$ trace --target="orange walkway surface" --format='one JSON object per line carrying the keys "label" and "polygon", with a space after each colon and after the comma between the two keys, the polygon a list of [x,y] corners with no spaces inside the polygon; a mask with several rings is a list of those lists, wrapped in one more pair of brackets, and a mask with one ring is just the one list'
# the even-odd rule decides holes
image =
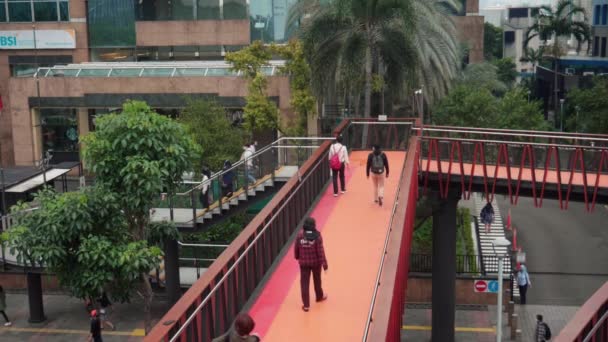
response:
{"label": "orange walkway surface", "polygon": [[311,214],[317,221],[317,228],[322,232],[329,270],[322,275],[324,291],[328,294],[328,301],[316,304],[311,278],[311,307],[309,312],[302,311],[301,305],[299,266],[293,255],[293,245],[274,272],[249,312],[256,322],[256,331],[265,342],[306,341],[361,341],[367,317],[386,235],[395,198],[398,181],[405,157],[405,152],[386,152],[389,162],[390,174],[385,183],[385,202],[383,208],[373,202],[373,196],[371,179],[366,178],[365,169],[368,152],[353,152],[351,156],[351,166],[347,173],[346,193],[334,198],[331,184]]}
{"label": "orange walkway surface", "polygon": [[[557,178],[558,174],[556,170],[548,170],[546,181],[547,184],[557,184]],[[579,186],[583,186],[583,176],[582,172],[574,172],[572,181],[572,185]],[[587,187],[595,187],[595,183],[597,178],[597,172],[587,172]],[[538,185],[542,184],[545,172],[544,168],[537,168],[535,171],[535,180]],[[525,167],[522,171],[521,181],[532,181],[532,173],[530,168]],[[608,188],[608,174],[600,174],[598,188]],[[561,185],[568,185],[570,180],[571,172],[567,171],[561,171]],[[511,176],[511,180],[517,182],[519,177],[520,167],[510,167]],[[497,178],[507,180],[507,168],[501,165],[498,170]],[[456,162],[452,162],[451,175],[460,175],[460,164]],[[497,166],[488,165],[486,168],[487,178],[493,178]],[[474,172],[474,176],[479,177],[483,177],[483,165],[476,164]],[[463,163],[463,169],[465,176],[471,176],[472,164],[468,163]],[[438,165],[436,160],[432,160],[429,166],[429,172],[438,173]],[[448,174],[449,162],[441,161],[441,171],[444,176]],[[427,168],[428,159],[422,159],[420,171],[426,172]],[[468,180],[467,178],[465,181],[468,186]]]}

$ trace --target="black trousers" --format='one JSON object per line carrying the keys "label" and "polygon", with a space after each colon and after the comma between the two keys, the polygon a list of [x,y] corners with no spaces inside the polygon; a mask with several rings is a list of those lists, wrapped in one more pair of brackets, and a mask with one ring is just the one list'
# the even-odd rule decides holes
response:
{"label": "black trousers", "polygon": [[312,272],[316,300],[319,301],[323,298],[323,293],[321,279],[321,265],[313,267],[300,266],[301,276],[301,293],[303,304],[306,308],[310,306],[310,296],[309,294],[310,276]]}
{"label": "black trousers", "polygon": [[527,283],[526,285],[523,286],[519,285],[520,297],[520,304],[526,304],[526,294],[528,287]]}
{"label": "black trousers", "polygon": [[7,323],[10,322],[10,321],[5,312],[6,311],[0,310],[0,312],[3,316],[5,320]]}
{"label": "black trousers", "polygon": [[341,166],[339,170],[332,170],[332,174],[333,186],[334,194],[338,194],[338,176],[340,180],[341,190],[345,192],[345,173],[344,175],[345,169],[345,164],[341,162]]}
{"label": "black trousers", "polygon": [[201,203],[203,209],[207,209],[209,206],[209,199],[208,192],[206,193],[202,193],[201,191],[200,195],[200,199]]}

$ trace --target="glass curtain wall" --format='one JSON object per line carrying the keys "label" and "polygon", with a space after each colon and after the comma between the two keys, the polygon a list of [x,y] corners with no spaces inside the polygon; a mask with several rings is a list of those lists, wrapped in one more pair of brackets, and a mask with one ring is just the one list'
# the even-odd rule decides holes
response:
{"label": "glass curtain wall", "polygon": [[69,0],[0,0],[0,22],[48,22],[69,21]]}
{"label": "glass curtain wall", "polygon": [[89,47],[118,47],[135,46],[136,42],[135,25],[135,10],[133,4],[133,0],[88,0],[88,14],[89,42]]}
{"label": "glass curtain wall", "polygon": [[298,0],[251,0],[250,5],[250,9],[251,41],[260,40],[267,42],[286,42],[295,32],[298,22],[288,22],[289,13]]}
{"label": "glass curtain wall", "polygon": [[136,16],[137,20],[144,21],[185,20],[198,20],[247,19],[247,0],[135,0]]}
{"label": "glass curtain wall", "polygon": [[72,108],[42,108],[40,111],[40,121],[42,136],[43,153],[50,152],[52,156],[52,162],[57,163],[65,161],[79,161],[79,148],[78,144],[79,138],[77,118],[76,110]]}

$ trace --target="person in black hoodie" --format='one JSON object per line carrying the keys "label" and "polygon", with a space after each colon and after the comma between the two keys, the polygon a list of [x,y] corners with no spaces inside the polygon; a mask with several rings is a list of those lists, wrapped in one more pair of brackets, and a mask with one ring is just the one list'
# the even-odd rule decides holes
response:
{"label": "person in black hoodie", "polygon": [[372,174],[372,178],[374,193],[374,202],[378,203],[381,207],[383,205],[384,189],[384,173],[386,170],[386,179],[389,175],[389,165],[388,160],[385,154],[381,150],[380,145],[373,145],[373,152],[368,155],[366,171],[367,178],[369,179],[371,170]]}
{"label": "person in black hoodie", "polygon": [[316,299],[317,303],[327,299],[327,295],[323,291],[321,281],[321,266],[327,272],[328,266],[323,245],[323,240],[319,231],[316,230],[316,222],[312,217],[307,217],[304,222],[302,231],[298,233],[295,243],[294,251],[295,255],[295,259],[299,261],[301,273],[301,294],[303,303],[302,310],[306,312],[309,311],[310,303],[309,292],[310,276],[312,272]]}

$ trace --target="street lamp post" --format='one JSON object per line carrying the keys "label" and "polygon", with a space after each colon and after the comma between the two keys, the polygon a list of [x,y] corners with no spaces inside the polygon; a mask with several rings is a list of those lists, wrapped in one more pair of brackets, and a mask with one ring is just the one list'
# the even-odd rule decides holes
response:
{"label": "street lamp post", "polygon": [[[496,341],[501,342],[502,336],[502,309],[503,287],[503,260],[506,254],[506,252],[511,243],[503,237],[500,237],[492,241],[494,251],[498,258],[498,282],[497,317],[497,330]],[[498,252],[496,248],[501,248]],[[504,247],[504,252],[502,248],[502,247]]]}
{"label": "street lamp post", "polygon": [[579,133],[578,132],[578,115],[579,117],[580,106],[576,105],[575,109],[576,109],[575,127],[575,132]]}
{"label": "street lamp post", "polygon": [[560,131],[563,132],[563,118],[564,114],[563,107],[565,100],[566,99],[562,99],[564,98],[560,99]]}

